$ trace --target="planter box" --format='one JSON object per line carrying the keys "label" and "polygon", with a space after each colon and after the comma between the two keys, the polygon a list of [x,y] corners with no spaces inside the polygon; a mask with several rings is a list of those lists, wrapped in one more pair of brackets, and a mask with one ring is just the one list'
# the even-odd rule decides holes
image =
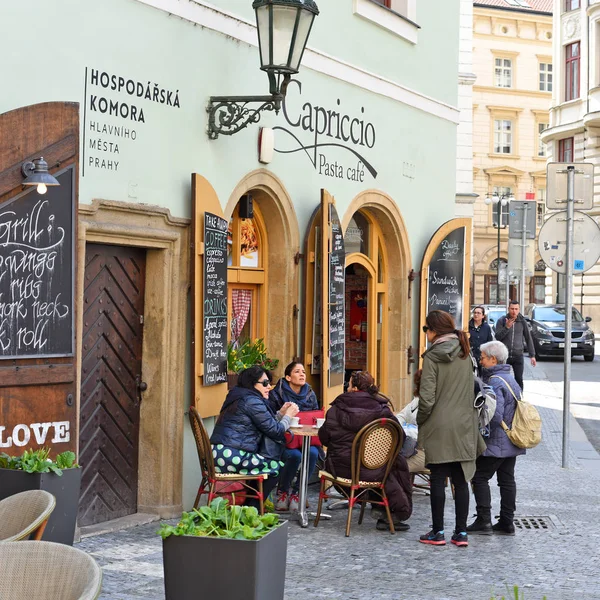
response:
{"label": "planter box", "polygon": [[54,495],[56,499],[56,506],[50,517],[41,540],[61,543],[69,545],[73,544],[80,492],[81,468],[63,469],[63,475],[59,477],[53,473],[29,473],[17,470],[0,469],[0,500],[20,492],[36,489],[42,489]]}
{"label": "planter box", "polygon": [[281,525],[259,540],[237,540],[205,537],[183,536],[171,536],[163,541],[163,557],[166,600],[194,600],[203,599],[236,600],[283,600],[284,594],[288,531],[288,523],[284,521]]}

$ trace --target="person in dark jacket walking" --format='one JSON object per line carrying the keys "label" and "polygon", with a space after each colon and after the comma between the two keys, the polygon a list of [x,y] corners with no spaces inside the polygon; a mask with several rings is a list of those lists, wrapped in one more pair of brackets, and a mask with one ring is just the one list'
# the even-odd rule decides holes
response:
{"label": "person in dark jacket walking", "polygon": [[494,339],[491,328],[487,321],[485,313],[485,308],[482,306],[476,306],[473,311],[473,315],[469,323],[469,338],[471,351],[477,363],[480,367],[480,348],[481,344],[491,341]]}
{"label": "person in dark jacket walking", "polygon": [[[347,392],[340,395],[334,400],[326,414],[325,423],[319,429],[319,439],[327,447],[326,470],[338,477],[351,478],[351,449],[356,434],[366,425],[377,419],[385,418],[397,421],[391,409],[388,398],[380,394],[372,376],[367,371],[357,371],[352,373]],[[409,529],[409,525],[403,522],[409,518],[412,513],[412,486],[406,460],[400,453],[386,480],[385,490],[396,531],[404,531]],[[376,471],[372,470],[361,472],[360,478],[364,481],[376,481],[384,475],[385,467]],[[376,528],[389,530],[387,522],[379,517]],[[373,516],[380,517],[376,510]]]}
{"label": "person in dark jacket walking", "polygon": [[506,362],[513,368],[515,379],[522,391],[524,389],[523,382],[524,359],[523,354],[526,346],[529,354],[532,367],[536,366],[535,350],[528,324],[520,313],[519,301],[511,300],[509,306],[509,310],[508,314],[500,318],[496,324],[495,333],[496,339],[504,343],[508,350],[508,358]]}
{"label": "person in dark jacket walking", "polygon": [[[253,366],[239,372],[237,385],[227,395],[211,437],[211,441],[216,472],[224,473],[253,474],[267,473],[268,477],[263,483],[263,494],[266,499],[277,483],[279,471],[283,464],[280,459],[284,449],[285,433],[289,428],[292,419],[299,411],[295,403],[285,402],[276,414],[268,403],[269,390],[272,382],[264,369],[259,366]],[[247,504],[258,507],[258,499],[248,499]],[[265,452],[268,447],[276,447],[276,451]],[[266,441],[273,442],[267,445]]]}
{"label": "person in dark jacket walking", "polygon": [[[304,365],[299,362],[292,362],[286,366],[283,376],[269,394],[269,401],[274,411],[279,411],[286,402],[296,404],[301,412],[318,410],[319,406],[316,394],[306,382],[306,375]],[[285,464],[280,473],[275,506],[276,511],[299,511],[299,478],[294,479],[299,470],[302,454],[299,449],[286,448],[283,454],[282,459]],[[308,478],[310,478],[314,470],[318,457],[318,446],[311,446],[310,449]]]}
{"label": "person in dark jacket walking", "polygon": [[[477,460],[475,473],[472,483],[477,509],[477,519],[466,529],[469,533],[489,535],[495,533],[514,536],[515,530],[513,521],[516,504],[516,484],[514,474],[516,457],[525,454],[525,450],[512,444],[501,425],[502,420],[510,429],[516,409],[516,397],[520,397],[521,391],[512,374],[512,369],[506,362],[508,355],[508,349],[498,340],[481,345],[482,374],[484,382],[491,385],[496,395],[496,410],[490,424],[490,435],[487,441],[487,449]],[[491,496],[488,482],[496,474],[501,497],[499,521],[492,526],[491,519]]]}

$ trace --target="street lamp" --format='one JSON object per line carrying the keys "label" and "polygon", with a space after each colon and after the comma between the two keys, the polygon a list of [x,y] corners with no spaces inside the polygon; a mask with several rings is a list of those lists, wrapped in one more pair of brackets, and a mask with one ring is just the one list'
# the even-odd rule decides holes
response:
{"label": "street lamp", "polygon": [[502,207],[506,206],[509,202],[514,201],[514,196],[512,192],[508,194],[499,194],[494,191],[493,195],[485,198],[484,202],[488,205],[494,204],[496,212],[496,227],[498,231],[497,238],[497,274],[496,297],[496,303],[500,304],[500,273],[501,269],[500,262],[500,230],[506,228],[506,225],[503,225],[501,216],[502,212]]}

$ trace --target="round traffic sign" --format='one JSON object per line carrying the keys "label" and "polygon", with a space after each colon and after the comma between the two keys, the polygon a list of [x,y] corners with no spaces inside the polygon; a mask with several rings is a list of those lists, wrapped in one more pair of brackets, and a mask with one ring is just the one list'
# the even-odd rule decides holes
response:
{"label": "round traffic sign", "polygon": [[[575,211],[572,260],[574,273],[582,273],[592,268],[600,257],[600,228],[596,222],[584,212]],[[567,270],[566,259],[567,211],[562,211],[552,215],[544,224],[540,230],[538,243],[540,254],[546,265],[555,272],[565,274]]]}

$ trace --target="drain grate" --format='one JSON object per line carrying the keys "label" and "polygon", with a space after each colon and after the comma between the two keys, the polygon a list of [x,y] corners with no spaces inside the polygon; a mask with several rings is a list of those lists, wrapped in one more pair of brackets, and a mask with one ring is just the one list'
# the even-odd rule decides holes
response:
{"label": "drain grate", "polygon": [[522,516],[514,518],[514,524],[516,528],[522,531],[548,531],[556,529],[554,522],[550,516]]}

